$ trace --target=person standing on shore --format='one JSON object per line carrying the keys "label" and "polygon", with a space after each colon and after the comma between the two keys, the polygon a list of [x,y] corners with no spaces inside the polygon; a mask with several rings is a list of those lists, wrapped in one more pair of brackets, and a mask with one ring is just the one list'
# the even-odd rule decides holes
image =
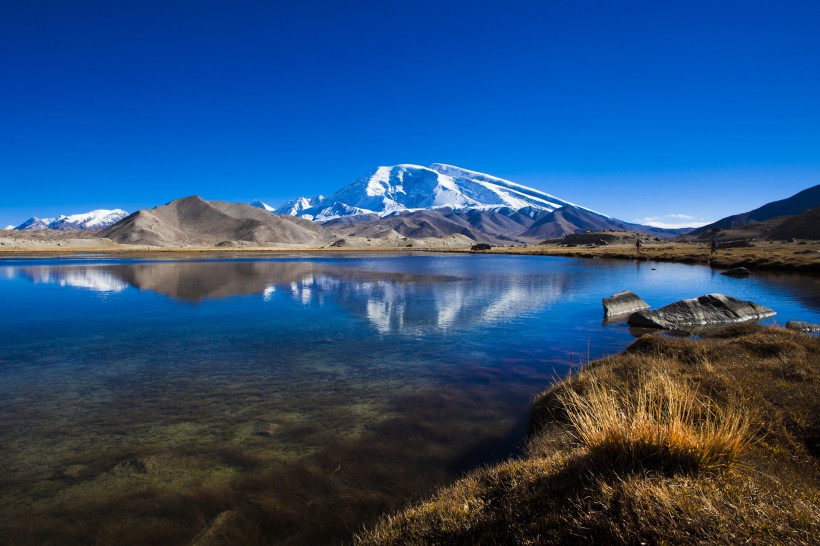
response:
{"label": "person standing on shore", "polygon": [[710,255],[716,254],[717,248],[717,242],[716,240],[713,236],[710,241]]}
{"label": "person standing on shore", "polygon": [[641,239],[642,238],[638,237],[636,239],[635,245],[637,253],[640,254],[641,249],[642,245]]}

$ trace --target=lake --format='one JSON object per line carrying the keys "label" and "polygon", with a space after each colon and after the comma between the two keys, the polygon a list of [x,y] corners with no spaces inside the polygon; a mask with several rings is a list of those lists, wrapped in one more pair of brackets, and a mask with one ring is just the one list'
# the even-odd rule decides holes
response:
{"label": "lake", "polygon": [[388,511],[425,496],[474,467],[509,457],[523,447],[529,400],[581,362],[622,351],[634,337],[624,323],[602,324],[601,298],[628,288],[656,308],[680,299],[716,292],[761,303],[779,312],[768,324],[797,320],[820,323],[820,281],[816,275],[759,272],[746,279],[728,278],[699,265],[547,257],[426,254],[321,255],[185,260],[126,260],[103,256],[0,260],[0,544],[189,544],[210,525],[235,544],[329,544],[349,541],[353,532]]}

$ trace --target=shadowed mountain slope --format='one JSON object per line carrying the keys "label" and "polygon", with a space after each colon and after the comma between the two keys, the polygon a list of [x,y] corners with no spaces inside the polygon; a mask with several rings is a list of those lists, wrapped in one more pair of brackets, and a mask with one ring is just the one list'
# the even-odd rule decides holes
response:
{"label": "shadowed mountain slope", "polygon": [[774,227],[766,233],[766,238],[773,240],[784,240],[792,238],[803,239],[820,240],[820,207],[816,207],[802,213],[788,218]]}
{"label": "shadowed mountain slope", "polygon": [[373,214],[339,218],[321,224],[341,236],[357,236],[381,238],[394,237],[431,237],[461,234],[475,241],[493,244],[526,243],[536,243],[551,237],[559,237],[581,231],[600,231],[613,230],[638,232],[661,237],[671,237],[689,230],[670,230],[622,222],[581,208],[568,205],[551,212],[533,209],[516,210],[508,208],[488,210],[442,208],[433,210],[420,210],[396,213],[383,217]]}
{"label": "shadowed mountain slope", "polygon": [[448,217],[442,210],[417,210],[419,211],[395,213],[382,218],[374,215],[340,218],[325,222],[322,226],[332,230],[341,237],[350,236],[376,238],[419,238],[440,237],[456,234],[461,234],[473,240],[498,244],[498,240],[491,236],[474,229],[462,218],[455,216]]}
{"label": "shadowed mountain slope", "polygon": [[163,246],[191,244],[198,245],[213,245],[225,242],[245,241],[263,244],[295,244],[316,245],[331,242],[334,236],[322,227],[311,222],[288,216],[274,215],[262,209],[245,204],[214,201],[206,201],[196,195],[173,201],[163,206],[138,211],[112,226],[100,232],[99,237],[108,238],[119,243]]}
{"label": "shadowed mountain slope", "polygon": [[788,198],[771,202],[751,211],[726,217],[711,224],[699,228],[693,231],[693,235],[709,232],[714,229],[737,229],[753,223],[762,222],[777,217],[795,215],[816,207],[820,207],[820,184],[800,192]]}
{"label": "shadowed mountain slope", "polygon": [[559,237],[581,231],[605,231],[610,230],[635,232],[663,238],[670,238],[691,231],[687,229],[667,229],[626,222],[613,218],[600,215],[582,208],[571,206],[566,206],[549,213],[543,215],[526,231],[520,234],[521,238],[542,240],[546,238]]}

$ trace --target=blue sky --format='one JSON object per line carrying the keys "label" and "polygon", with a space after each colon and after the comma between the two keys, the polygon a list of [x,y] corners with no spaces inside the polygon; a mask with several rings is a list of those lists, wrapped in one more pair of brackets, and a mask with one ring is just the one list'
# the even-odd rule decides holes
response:
{"label": "blue sky", "polygon": [[329,194],[379,165],[448,163],[517,181],[625,220],[674,223],[712,220],[794,194],[820,182],[820,2],[744,2],[438,1],[156,1],[12,0],[0,3],[0,224],[18,223],[28,217],[119,207],[132,211],[196,193],[207,199],[246,201],[258,198],[275,205],[301,195]]}

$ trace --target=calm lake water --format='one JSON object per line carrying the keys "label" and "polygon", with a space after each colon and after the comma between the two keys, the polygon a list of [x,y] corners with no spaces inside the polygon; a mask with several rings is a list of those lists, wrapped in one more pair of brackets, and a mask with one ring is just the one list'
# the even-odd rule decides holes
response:
{"label": "calm lake water", "polygon": [[188,544],[216,519],[227,541],[242,544],[321,544],[346,542],[362,524],[372,524],[380,514],[427,495],[471,468],[515,454],[522,447],[529,401],[555,377],[567,375],[571,362],[619,352],[634,338],[625,324],[602,325],[601,298],[628,288],[656,308],[682,298],[717,292],[769,306],[779,313],[767,322],[820,321],[820,281],[816,275],[757,273],[746,279],[727,278],[703,266],[543,257],[417,254],[289,256],[188,261],[123,260],[94,256],[55,260],[15,259],[0,263],[0,544]]}

